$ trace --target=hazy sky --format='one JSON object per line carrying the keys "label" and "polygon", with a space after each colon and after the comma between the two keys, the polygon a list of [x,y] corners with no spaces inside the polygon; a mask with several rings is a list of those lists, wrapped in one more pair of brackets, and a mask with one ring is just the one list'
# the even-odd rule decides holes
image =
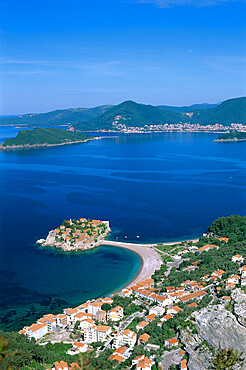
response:
{"label": "hazy sky", "polygon": [[148,104],[188,105],[203,102],[213,103],[236,97],[245,95],[246,86],[245,67],[245,36],[246,2],[241,0],[2,0],[0,7],[1,60],[0,81],[1,85],[0,114],[19,114],[31,112],[42,112],[61,108],[76,107],[90,107],[105,104],[116,104],[129,99]]}

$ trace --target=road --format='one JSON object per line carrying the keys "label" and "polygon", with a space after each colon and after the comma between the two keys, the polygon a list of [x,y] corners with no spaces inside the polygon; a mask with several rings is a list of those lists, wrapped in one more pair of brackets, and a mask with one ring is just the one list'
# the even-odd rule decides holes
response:
{"label": "road", "polygon": [[136,317],[142,317],[144,316],[146,311],[142,311],[144,312],[136,312],[131,315],[124,321],[120,324],[120,330],[123,330],[127,328]]}

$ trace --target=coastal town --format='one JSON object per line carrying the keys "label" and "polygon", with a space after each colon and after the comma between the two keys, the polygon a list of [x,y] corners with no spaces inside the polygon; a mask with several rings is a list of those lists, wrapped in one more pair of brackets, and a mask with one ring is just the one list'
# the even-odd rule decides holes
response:
{"label": "coastal town", "polygon": [[[232,123],[229,125],[223,125],[219,123],[215,124],[202,125],[198,123],[197,124],[189,123],[182,123],[170,124],[166,123],[160,124],[153,124],[141,126],[128,126],[123,123],[119,123],[121,116],[116,116],[114,121],[112,124],[112,129],[107,131],[111,132],[134,133],[152,133],[157,132],[155,133],[166,132],[193,132],[216,133],[239,132],[246,132],[245,125],[238,123]],[[70,130],[74,130],[72,127]]]}
{"label": "coastal town", "polygon": [[[141,281],[137,278],[121,291],[110,296],[90,300],[75,307],[64,308],[62,313],[54,314],[48,313],[29,326],[26,326],[18,332],[30,340],[34,340],[41,346],[63,344],[66,348],[66,355],[72,360],[55,361],[50,369],[81,369],[80,356],[90,359],[92,368],[108,369],[121,368],[142,370],[159,369],[194,369],[194,362],[205,361],[204,369],[209,368],[211,364],[211,352],[213,348],[214,364],[221,348],[226,348],[224,341],[228,339],[223,331],[230,323],[230,344],[236,351],[244,353],[242,361],[245,361],[246,311],[246,248],[244,240],[235,225],[236,233],[222,228],[220,233],[215,233],[224,221],[216,223],[217,219],[209,230],[198,240],[175,243],[151,245],[149,248],[158,255],[159,266],[152,275]],[[244,218],[232,215],[229,222],[237,224],[243,219],[243,225],[239,227],[244,231]],[[217,349],[215,343],[211,337],[213,331],[213,336],[217,336],[220,344]],[[216,319],[220,324],[216,327],[211,319]],[[207,332],[211,325],[211,333]],[[209,353],[210,360],[205,356]]]}
{"label": "coastal town", "polygon": [[51,246],[55,247],[60,248],[65,251],[88,250],[97,247],[101,245],[104,239],[110,231],[109,223],[108,221],[92,220],[84,218],[80,218],[79,220],[73,219],[63,221],[62,225],[56,229],[50,231],[46,239],[40,239],[36,242],[44,247],[47,246]]}

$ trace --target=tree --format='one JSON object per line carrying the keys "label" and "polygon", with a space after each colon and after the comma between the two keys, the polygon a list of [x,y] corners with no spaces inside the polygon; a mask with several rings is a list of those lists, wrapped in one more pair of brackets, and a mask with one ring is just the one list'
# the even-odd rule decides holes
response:
{"label": "tree", "polygon": [[74,333],[76,333],[80,324],[80,321],[77,320],[74,325],[73,332]]}
{"label": "tree", "polygon": [[241,366],[245,363],[245,359],[242,358],[244,352],[240,353],[240,355],[238,351],[233,352],[233,348],[228,348],[230,349],[218,349],[213,359],[212,360],[212,364],[211,368],[213,369],[220,370],[225,370],[234,369],[232,368],[236,365],[240,365]]}
{"label": "tree", "polygon": [[113,307],[108,303],[104,303],[101,307],[101,309],[107,312]]}
{"label": "tree", "polygon": [[[6,370],[9,370],[13,368],[12,365],[14,362],[15,356],[21,354],[21,352],[17,351],[9,351],[9,341],[3,336],[1,337],[0,338],[0,368],[6,368]],[[7,362],[6,366],[3,364]]]}

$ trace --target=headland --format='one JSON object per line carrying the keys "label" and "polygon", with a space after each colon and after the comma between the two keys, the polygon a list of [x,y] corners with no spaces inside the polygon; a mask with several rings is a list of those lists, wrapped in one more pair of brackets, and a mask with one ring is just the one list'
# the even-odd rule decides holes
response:
{"label": "headland", "polygon": [[7,139],[0,145],[0,150],[8,150],[31,149],[42,148],[54,146],[83,143],[94,139],[94,138],[84,133],[75,132],[67,131],[63,129],[59,128],[35,128],[32,130],[20,130],[15,138]]}

